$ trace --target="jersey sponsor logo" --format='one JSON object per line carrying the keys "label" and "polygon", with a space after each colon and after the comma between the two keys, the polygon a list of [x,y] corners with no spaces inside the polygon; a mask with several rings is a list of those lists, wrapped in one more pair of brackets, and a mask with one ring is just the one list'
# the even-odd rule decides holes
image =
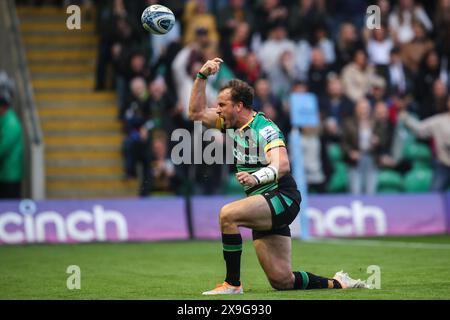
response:
{"label": "jersey sponsor logo", "polygon": [[233,152],[234,157],[236,158],[239,164],[257,164],[260,159],[261,161],[260,160],[261,163],[263,159],[261,159],[257,156],[259,155],[249,155],[243,154],[240,150],[234,149]]}
{"label": "jersey sponsor logo", "polygon": [[278,138],[278,132],[271,126],[266,126],[259,131],[259,134],[268,142],[269,142],[277,138]]}

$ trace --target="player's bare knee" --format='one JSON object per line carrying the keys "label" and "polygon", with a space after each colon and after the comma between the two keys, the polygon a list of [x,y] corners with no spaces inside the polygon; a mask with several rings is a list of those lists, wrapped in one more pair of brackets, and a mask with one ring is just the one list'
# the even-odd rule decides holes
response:
{"label": "player's bare knee", "polygon": [[222,226],[226,226],[230,225],[234,223],[233,213],[229,205],[225,205],[225,206],[221,208],[220,213],[220,225]]}

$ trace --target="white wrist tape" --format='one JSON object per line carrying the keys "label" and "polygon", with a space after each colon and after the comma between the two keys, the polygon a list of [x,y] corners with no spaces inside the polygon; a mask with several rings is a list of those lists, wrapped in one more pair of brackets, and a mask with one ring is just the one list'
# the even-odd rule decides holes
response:
{"label": "white wrist tape", "polygon": [[271,166],[267,166],[253,173],[252,175],[256,178],[258,185],[267,183],[272,182],[278,179],[278,171],[275,167]]}

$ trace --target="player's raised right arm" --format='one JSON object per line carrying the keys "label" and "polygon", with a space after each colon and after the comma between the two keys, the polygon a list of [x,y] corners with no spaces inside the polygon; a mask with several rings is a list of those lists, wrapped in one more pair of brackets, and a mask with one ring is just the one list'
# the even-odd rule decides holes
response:
{"label": "player's raised right arm", "polygon": [[203,79],[202,76],[207,77],[216,73],[217,73],[223,60],[219,58],[215,58],[215,59],[207,61],[202,67],[199,72],[200,76],[195,79],[192,90],[189,103],[189,118],[193,121],[202,121],[203,124],[208,127],[216,127],[218,116],[216,112],[216,108],[208,108],[206,98],[206,83],[207,79]]}

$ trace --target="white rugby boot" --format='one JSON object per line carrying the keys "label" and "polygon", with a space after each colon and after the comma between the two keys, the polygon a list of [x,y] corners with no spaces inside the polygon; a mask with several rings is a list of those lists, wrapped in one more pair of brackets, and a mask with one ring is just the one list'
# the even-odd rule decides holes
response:
{"label": "white rugby boot", "polygon": [[342,288],[342,289],[361,288],[371,289],[366,283],[366,282],[359,279],[356,280],[351,278],[348,274],[349,273],[344,273],[342,269],[334,275],[333,279],[337,280],[340,284]]}

